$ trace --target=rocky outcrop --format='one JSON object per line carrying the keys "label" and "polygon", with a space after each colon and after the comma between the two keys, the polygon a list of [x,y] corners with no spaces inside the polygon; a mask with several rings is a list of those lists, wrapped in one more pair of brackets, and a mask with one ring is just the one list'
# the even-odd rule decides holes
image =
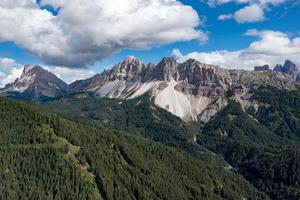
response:
{"label": "rocky outcrop", "polygon": [[258,66],[254,67],[254,71],[269,71],[270,69],[269,65],[264,65],[262,66]]}
{"label": "rocky outcrop", "polygon": [[63,81],[51,73],[40,66],[36,66],[34,67],[30,65],[25,65],[23,71],[22,75],[14,81],[14,83],[7,85],[0,91],[2,95],[10,96],[11,95],[16,95],[21,96],[29,100],[36,100],[42,97],[57,97],[66,94],[68,91],[68,85]]}
{"label": "rocky outcrop", "polygon": [[169,81],[173,80],[173,79],[177,81],[179,78],[178,69],[178,65],[179,65],[175,59],[173,58],[166,58],[166,57],[161,60],[161,61],[153,70],[153,72],[150,72],[151,74],[150,80]]}
{"label": "rocky outcrop", "polygon": [[289,60],[286,60],[283,66],[279,64],[274,67],[274,71],[289,75],[290,76],[296,81],[300,82],[300,70],[298,66]]}
{"label": "rocky outcrop", "polygon": [[155,104],[165,109],[187,121],[193,120],[196,121],[207,121],[221,109],[227,105],[229,97],[228,98],[227,93],[232,90],[233,96],[229,98],[235,98],[240,101],[243,101],[243,95],[247,95],[247,92],[261,86],[269,86],[287,89],[291,88],[295,85],[292,80],[288,75],[270,70],[266,70],[266,66],[261,67],[265,70],[254,71],[238,70],[227,70],[217,66],[202,63],[193,59],[190,59],[183,63],[179,63],[173,58],[163,58],[157,65],[149,64],[145,64],[135,58],[129,57],[115,66],[111,69],[86,80],[74,82],[70,87],[74,92],[85,91],[89,91],[100,97],[119,98],[125,99],[137,97],[147,92],[151,93],[154,100]]}
{"label": "rocky outcrop", "polygon": [[[252,103],[246,97],[250,91],[261,86],[270,86],[282,89],[291,89],[295,87],[295,84],[291,77],[298,68],[289,61],[286,62],[284,66],[277,66],[275,71],[271,70],[267,70],[268,66],[257,67],[255,71],[239,70],[227,70],[218,66],[205,64],[193,59],[190,59],[183,63],[179,63],[173,58],[164,58],[156,65],[150,63],[146,64],[133,57],[128,57],[123,61],[113,66],[112,68],[85,80],[76,81],[69,86],[48,71],[39,66],[33,67],[29,65],[25,66],[21,77],[11,84],[2,89],[2,94],[7,94],[13,92],[17,92],[27,96],[31,99],[35,99],[41,97],[56,97],[64,94],[82,92],[90,92],[99,97],[104,97],[126,99],[134,98],[149,92],[152,96],[154,103],[162,108],[187,121],[207,121],[228,104],[228,101],[233,99],[239,101],[243,105],[248,105]],[[295,79],[300,79],[299,73]]]}

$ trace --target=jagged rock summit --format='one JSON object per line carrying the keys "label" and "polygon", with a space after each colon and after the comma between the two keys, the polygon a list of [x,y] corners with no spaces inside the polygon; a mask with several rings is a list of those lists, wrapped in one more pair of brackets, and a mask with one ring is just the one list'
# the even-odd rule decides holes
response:
{"label": "jagged rock summit", "polygon": [[292,78],[298,82],[300,82],[300,68],[295,64],[291,61],[290,60],[286,60],[283,66],[279,64],[275,66],[274,71],[280,72],[291,76]]}
{"label": "jagged rock summit", "polygon": [[[144,94],[147,92],[151,94],[155,104],[169,111],[175,115],[185,120],[207,121],[222,108],[227,105],[229,99],[226,94],[230,89],[238,92],[237,98],[241,100],[243,95],[247,93],[250,89],[268,85],[280,88],[289,88],[293,86],[293,82],[289,76],[272,71],[265,71],[261,72],[241,70],[227,70],[218,66],[205,64],[193,59],[190,59],[183,63],[179,63],[173,58],[164,58],[156,65],[150,63],[146,64],[132,57],[130,57],[100,74],[88,79],[74,82],[70,86],[70,90],[74,92],[90,92],[99,97],[104,97],[124,99],[134,98]],[[239,90],[235,88],[243,88]]]}
{"label": "jagged rock summit", "polygon": [[52,73],[39,66],[24,65],[23,74],[12,83],[7,85],[0,90],[1,95],[12,96],[17,96],[30,100],[38,99],[44,97],[56,97],[60,96],[64,94],[68,91],[68,85]]}
{"label": "jagged rock summit", "polygon": [[[2,95],[24,98],[28,100],[37,100],[49,97],[57,97],[71,93],[88,92],[93,94],[98,97],[103,97],[123,99],[130,99],[149,93],[155,104],[177,116],[187,121],[207,121],[221,109],[225,107],[232,98],[241,102],[245,109],[251,104],[249,100],[251,96],[250,91],[261,86],[270,86],[283,89],[290,89],[296,86],[289,73],[295,71],[295,66],[288,62],[283,66],[278,68],[287,73],[270,70],[266,70],[265,66],[258,70],[253,71],[241,70],[227,70],[215,65],[205,64],[193,59],[190,59],[182,63],[177,62],[174,58],[163,58],[157,65],[150,63],[146,64],[139,60],[133,57],[127,57],[125,60],[113,66],[112,68],[85,80],[80,80],[68,85],[51,73],[39,66],[33,67],[29,65],[24,66],[23,74],[13,83],[0,90]],[[228,92],[234,94],[229,97]]]}
{"label": "jagged rock summit", "polygon": [[254,67],[254,70],[257,71],[269,71],[270,69],[269,65],[265,65],[261,66],[258,66]]}

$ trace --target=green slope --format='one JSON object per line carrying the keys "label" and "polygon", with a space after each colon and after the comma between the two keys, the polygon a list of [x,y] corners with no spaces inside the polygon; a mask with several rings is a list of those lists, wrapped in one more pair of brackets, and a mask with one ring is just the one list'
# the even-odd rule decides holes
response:
{"label": "green slope", "polygon": [[1,139],[0,158],[1,163],[0,174],[0,199],[142,199],[268,199],[265,195],[259,192],[239,175],[225,168],[221,161],[218,166],[209,162],[209,158],[205,161],[174,148],[167,147],[161,144],[136,136],[97,128],[89,124],[76,123],[45,111],[40,108],[9,100],[0,98],[0,135]]}
{"label": "green slope", "polygon": [[166,145],[183,149],[191,153],[192,153],[204,150],[193,142],[198,125],[185,123],[179,118],[157,106],[152,102],[149,95],[147,94],[137,98],[129,100],[123,100],[104,98],[99,98],[87,93],[81,93],[45,102],[41,105],[52,111],[59,113],[68,118],[75,121],[89,123],[98,127],[113,130],[123,131],[148,138]]}
{"label": "green slope", "polygon": [[251,113],[251,108],[247,111],[250,113],[256,118],[264,125],[272,131],[278,135],[286,137],[291,139],[300,140],[300,89],[288,91],[280,90],[273,88],[261,88],[255,92],[251,99],[265,104],[265,106],[260,106],[257,112]]}
{"label": "green slope", "polygon": [[[78,121],[86,121],[101,127],[125,131],[146,137],[166,145],[179,148],[205,162],[207,158],[204,147],[221,156],[234,167],[235,171],[241,174],[259,189],[268,193],[274,199],[299,199],[299,150],[300,116],[300,90],[280,90],[272,88],[259,88],[253,91],[251,101],[259,102],[259,109],[250,108],[245,112],[238,103],[233,102],[221,111],[211,120],[201,128],[197,141],[198,145],[192,142],[195,131],[194,125],[186,124],[176,117],[154,105],[146,95],[132,100],[125,101],[103,98],[99,99],[87,94],[78,94],[45,103],[46,107]],[[217,159],[213,159],[208,162],[218,164]]]}
{"label": "green slope", "polygon": [[65,140],[56,135],[51,125],[54,117],[44,112],[39,111],[23,104],[10,101],[0,98],[0,194],[0,199],[95,199],[102,199],[98,190],[92,174],[88,172],[76,157],[77,151],[75,147]]}
{"label": "green slope", "polygon": [[259,189],[268,193],[272,199],[300,199],[300,147],[299,143],[276,134],[261,124],[255,119],[243,111],[239,103],[232,102],[203,127],[197,140],[199,144],[205,146],[212,151],[223,156],[225,160],[229,162],[240,173],[251,182]]}

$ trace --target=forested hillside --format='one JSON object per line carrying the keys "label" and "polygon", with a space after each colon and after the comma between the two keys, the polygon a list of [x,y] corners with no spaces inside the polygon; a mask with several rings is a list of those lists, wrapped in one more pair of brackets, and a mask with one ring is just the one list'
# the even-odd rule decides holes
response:
{"label": "forested hillside", "polygon": [[[254,93],[252,99],[260,102],[265,104],[267,106],[261,106],[257,112],[253,113],[254,117],[259,120],[259,122],[278,135],[288,138],[296,140],[300,140],[300,89],[296,90],[288,91],[280,90],[273,88],[261,88]],[[250,108],[248,113],[252,114]]]}
{"label": "forested hillside", "polygon": [[[300,171],[299,136],[300,128],[299,103],[300,97],[299,90],[281,90],[269,87],[262,87],[251,92],[252,96],[250,100],[259,107],[249,107],[246,111],[233,99],[231,103],[197,131],[198,125],[185,123],[180,119],[157,107],[145,96],[126,101],[103,98],[99,99],[85,93],[70,96],[47,102],[44,106],[77,121],[85,121],[94,124],[99,127],[103,127],[125,131],[146,137],[166,145],[182,149],[189,154],[204,160],[208,157],[200,152],[205,152],[204,147],[221,156],[232,166],[233,170],[242,175],[260,190],[269,194],[272,199],[300,199],[300,193],[299,177]],[[197,133],[197,145],[192,141]]]}
{"label": "forested hillside", "polygon": [[137,98],[129,100],[123,100],[104,98],[98,98],[91,94],[87,93],[80,93],[45,102],[41,105],[52,111],[59,113],[68,118],[75,121],[89,123],[101,128],[112,129],[122,131],[141,136],[157,141],[169,146],[176,147],[187,150],[191,153],[204,149],[195,144],[193,140],[195,138],[198,125],[194,123],[187,124],[177,117],[157,106],[151,101],[150,96],[147,94]]}
{"label": "forested hillside", "polygon": [[258,191],[240,176],[227,169],[227,164],[220,160],[219,165],[213,165],[210,159],[202,160],[180,150],[168,147],[140,137],[116,131],[110,131],[94,127],[90,124],[76,123],[47,112],[40,108],[9,100],[0,98],[0,133],[1,139],[0,158],[1,162],[0,179],[0,199],[243,199],[269,199],[266,195]]}
{"label": "forested hillside", "polygon": [[272,199],[300,199],[300,144],[296,141],[278,135],[262,125],[255,119],[243,111],[240,103],[232,102],[213,119],[201,129],[197,142],[201,145],[205,146],[212,151],[223,156],[225,160],[229,162],[235,169],[259,189],[269,194]]}

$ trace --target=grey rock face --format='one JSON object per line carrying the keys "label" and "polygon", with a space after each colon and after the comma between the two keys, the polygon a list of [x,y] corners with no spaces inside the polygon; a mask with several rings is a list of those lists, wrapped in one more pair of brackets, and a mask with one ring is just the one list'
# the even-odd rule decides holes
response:
{"label": "grey rock face", "polygon": [[[190,59],[183,63],[179,63],[173,58],[163,58],[157,65],[151,64],[146,64],[134,58],[129,57],[122,62],[114,66],[111,70],[107,70],[89,79],[74,82],[70,86],[70,90],[74,92],[88,91],[94,89],[100,88],[108,82],[117,81],[123,81],[127,83],[141,83],[157,81],[167,81],[186,82],[179,87],[181,91],[192,91],[191,93],[197,95],[201,93],[209,94],[222,93],[232,87],[242,84],[246,86],[247,88],[259,85],[270,85],[274,87],[284,87],[292,81],[288,77],[284,76],[270,70],[268,65],[256,67],[256,71],[236,70],[228,70],[212,65],[202,63],[193,59]],[[289,73],[289,75],[296,71],[296,66],[287,60],[284,66],[277,66],[275,71],[285,72],[285,74]],[[300,76],[296,75],[295,79],[300,79]]]}
{"label": "grey rock face", "polygon": [[[294,87],[294,82],[288,75],[270,70],[268,66],[263,66],[256,69],[260,71],[234,70],[227,70],[217,66],[202,63],[193,59],[190,59],[183,63],[179,63],[173,58],[163,58],[157,65],[151,64],[145,64],[134,58],[127,58],[122,62],[114,66],[113,68],[86,80],[75,82],[69,86],[72,90],[77,92],[86,91],[92,92],[101,97],[118,98],[133,98],[150,91],[157,105],[180,117],[185,120],[190,120],[207,121],[228,103],[229,98],[239,100],[242,104],[246,104],[243,98],[251,89],[255,89],[261,86],[269,86],[287,89]],[[233,91],[231,97],[227,96],[229,91]],[[291,64],[287,63],[286,68]]]}
{"label": "grey rock face", "polygon": [[142,62],[132,57],[128,57],[122,62],[116,65],[109,71],[107,71],[106,75],[109,81],[120,80],[129,81],[127,82],[133,81],[137,81],[141,78],[142,74],[146,68],[146,65]]}
{"label": "grey rock face", "polygon": [[173,58],[163,58],[162,60],[153,70],[151,79],[155,80],[154,79],[162,81],[169,81],[173,79],[176,80],[178,80],[179,76],[178,71],[178,65],[177,61]]}
{"label": "grey rock face", "polygon": [[185,120],[190,120],[207,121],[226,105],[231,98],[235,99],[246,105],[250,101],[245,101],[244,97],[248,95],[248,92],[261,86],[270,86],[282,89],[287,89],[294,88],[295,84],[290,74],[294,75],[296,80],[300,79],[299,72],[296,76],[297,67],[291,62],[287,61],[284,66],[277,66],[275,71],[271,70],[267,70],[268,66],[257,67],[255,71],[239,70],[230,70],[224,69],[218,66],[205,64],[193,59],[190,59],[183,63],[179,63],[173,58],[164,58],[156,65],[150,63],[146,64],[133,57],[128,57],[123,61],[113,66],[112,68],[85,80],[80,80],[68,85],[51,73],[39,66],[33,67],[29,65],[25,66],[23,72],[22,76],[13,83],[6,86],[0,93],[5,94],[16,92],[25,96],[30,100],[34,100],[40,97],[55,97],[70,93],[85,92],[90,92],[100,97],[119,98],[125,99],[132,98],[142,95],[147,92],[151,93],[155,103],[159,106],[180,117]]}
{"label": "grey rock face", "polygon": [[300,80],[299,81],[300,74],[300,70],[296,64],[295,64],[289,60],[286,60],[283,66],[279,64],[275,66],[274,71],[280,72],[291,76],[294,80],[299,82]]}
{"label": "grey rock face", "polygon": [[262,66],[258,66],[254,67],[254,71],[269,71],[270,69],[269,65],[264,65]]}
{"label": "grey rock face", "polygon": [[149,63],[147,65],[136,59],[132,58],[128,58],[120,63],[116,65],[110,70],[108,70],[89,79],[84,80],[75,82],[70,85],[71,90],[76,92],[81,91],[87,90],[96,86],[100,86],[106,82],[116,80],[130,82],[137,82],[139,81],[143,83],[145,82],[158,81],[169,81],[173,80],[178,81],[183,81],[196,86],[196,87],[203,86],[212,86],[216,87],[230,84],[230,80],[229,73],[225,70],[219,67],[202,63],[195,60],[191,59],[183,63],[179,63],[173,58],[164,58],[156,65]]}
{"label": "grey rock face", "polygon": [[5,88],[1,89],[1,94],[8,95],[12,93],[20,93],[24,96],[28,97],[28,99],[33,99],[41,97],[55,97],[60,96],[68,92],[68,85],[60,79],[53,74],[44,69],[40,66],[33,67],[30,65],[25,65],[23,71],[22,75],[16,79],[14,83],[6,85]]}

